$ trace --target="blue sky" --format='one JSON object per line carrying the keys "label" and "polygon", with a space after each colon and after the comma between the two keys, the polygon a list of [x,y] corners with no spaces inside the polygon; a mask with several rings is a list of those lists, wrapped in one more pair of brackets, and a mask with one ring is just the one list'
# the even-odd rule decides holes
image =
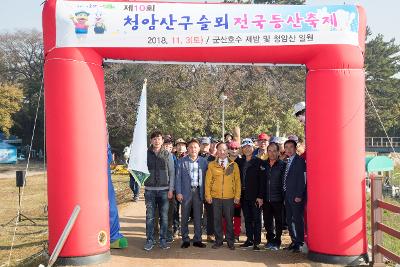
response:
{"label": "blue sky", "polygon": [[[361,4],[366,9],[368,24],[371,28],[374,34],[382,33],[387,41],[392,38],[396,38],[396,43],[400,44],[400,32],[394,24],[398,16],[398,12],[400,9],[400,0],[340,0],[307,0],[307,4],[313,5],[326,4]],[[6,31],[11,32],[17,29],[28,29],[33,28],[41,31],[41,12],[42,8],[41,3],[45,0],[1,0],[0,32],[5,32]],[[220,0],[208,0],[208,2],[220,2]],[[195,0],[191,0],[191,2],[198,2]],[[186,0],[180,0],[184,2]]]}

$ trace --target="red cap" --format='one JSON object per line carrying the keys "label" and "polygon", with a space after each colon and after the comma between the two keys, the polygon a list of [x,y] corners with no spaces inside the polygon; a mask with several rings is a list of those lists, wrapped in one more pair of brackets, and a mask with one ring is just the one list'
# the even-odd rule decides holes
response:
{"label": "red cap", "polygon": [[233,140],[227,144],[229,150],[230,149],[236,149],[240,148],[240,144],[236,141]]}
{"label": "red cap", "polygon": [[258,135],[258,140],[269,140],[270,138],[266,133],[262,133]]}

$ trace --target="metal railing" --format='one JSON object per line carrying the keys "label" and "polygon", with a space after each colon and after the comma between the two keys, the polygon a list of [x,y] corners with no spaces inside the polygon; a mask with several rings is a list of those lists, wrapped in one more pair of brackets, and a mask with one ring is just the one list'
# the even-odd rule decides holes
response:
{"label": "metal railing", "polygon": [[394,147],[400,147],[400,137],[366,137],[365,139],[365,143],[367,147],[391,147],[391,143],[393,146]]}
{"label": "metal railing", "polygon": [[372,260],[373,266],[385,266],[383,256],[390,260],[399,264],[400,264],[400,256],[387,249],[383,245],[383,233],[385,233],[400,240],[400,232],[382,223],[383,215],[383,209],[395,213],[400,214],[400,207],[383,201],[382,198],[382,193],[383,177],[372,174],[371,175],[371,219],[372,250]]}

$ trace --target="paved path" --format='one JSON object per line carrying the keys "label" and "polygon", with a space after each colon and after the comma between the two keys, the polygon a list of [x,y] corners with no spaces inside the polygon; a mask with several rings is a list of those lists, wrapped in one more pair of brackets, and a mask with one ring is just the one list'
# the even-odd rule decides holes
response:
{"label": "paved path", "polygon": [[[145,240],[145,206],[143,200],[136,203],[130,203],[124,206],[120,212],[121,232],[128,238],[129,248],[122,250],[112,250],[112,257],[110,261],[106,263],[98,265],[102,267],[115,266],[167,266],[171,267],[190,266],[216,266],[220,267],[227,266],[229,267],[238,266],[242,267],[247,266],[321,266],[321,264],[314,263],[307,260],[305,254],[296,254],[282,250],[278,251],[268,251],[264,250],[256,252],[251,249],[240,249],[237,243],[235,251],[231,251],[225,246],[217,250],[211,249],[211,244],[209,244],[203,249],[191,247],[187,249],[180,249],[181,238],[173,242],[171,249],[167,250],[161,250],[158,246],[149,252],[144,251],[143,247]],[[240,238],[243,243],[245,236],[242,235]]]}

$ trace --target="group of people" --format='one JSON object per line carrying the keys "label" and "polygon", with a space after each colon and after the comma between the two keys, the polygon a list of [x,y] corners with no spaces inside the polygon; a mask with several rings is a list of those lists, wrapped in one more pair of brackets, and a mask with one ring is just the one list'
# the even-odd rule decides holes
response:
{"label": "group of people", "polygon": [[262,132],[255,141],[249,138],[243,139],[240,145],[230,134],[225,136],[225,142],[205,137],[198,139],[192,139],[187,142],[180,138],[174,142],[170,136],[165,136],[157,130],[150,135],[151,144],[147,153],[147,161],[150,177],[145,181],[146,229],[146,237],[145,250],[151,250],[157,242],[162,249],[168,249],[180,230],[182,241],[181,248],[187,248],[191,245],[188,224],[192,220],[194,225],[193,247],[205,248],[202,238],[203,226],[207,233],[207,242],[213,242],[212,248],[218,249],[226,242],[229,249],[235,250],[235,241],[239,240],[242,212],[245,220],[246,241],[239,247],[251,247],[255,250],[260,250],[261,236],[261,215],[263,218],[267,241],[265,248],[275,250],[280,249],[283,226],[287,224],[292,243],[287,249],[298,253],[304,242],[304,211],[306,200],[305,160],[297,152],[297,141],[294,135],[285,141],[281,138],[271,137]]}
{"label": "group of people", "polygon": [[[243,215],[245,223],[246,241],[239,246],[260,250],[262,222],[266,232],[266,249],[279,250],[281,246],[281,236],[285,226],[289,231],[291,243],[286,249],[298,253],[304,243],[305,230],[304,215],[306,200],[306,154],[300,141],[294,134],[285,139],[281,137],[271,137],[264,133],[259,134],[257,139],[244,138],[240,145],[231,134],[226,134],[223,141],[207,137],[186,141],[181,138],[174,141],[170,135],[164,135],[159,131],[154,131],[150,137],[151,144],[147,152],[147,163],[150,175],[144,183],[144,194],[146,209],[146,241],[143,249],[148,251],[153,249],[157,242],[162,249],[169,249],[170,245],[179,234],[182,238],[181,248],[188,248],[191,244],[188,225],[191,220],[194,226],[194,235],[191,242],[194,247],[205,248],[202,238],[203,227],[206,231],[208,242],[213,242],[212,249],[219,249],[225,241],[229,249],[234,250],[241,232],[241,213]],[[295,105],[295,117],[305,125],[305,103],[301,102]],[[135,202],[139,199],[139,186],[131,174],[130,184]]]}

